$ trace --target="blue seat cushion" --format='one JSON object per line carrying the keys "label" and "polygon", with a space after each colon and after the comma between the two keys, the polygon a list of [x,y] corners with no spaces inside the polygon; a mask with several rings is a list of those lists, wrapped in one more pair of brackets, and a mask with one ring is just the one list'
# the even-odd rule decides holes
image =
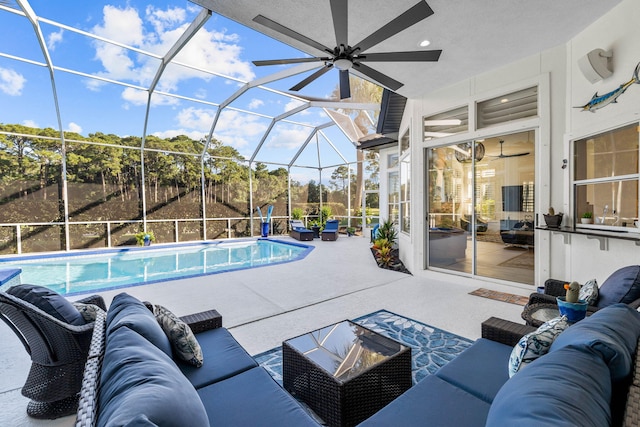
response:
{"label": "blue seat cushion", "polygon": [[[298,427],[319,425],[302,407],[296,400],[274,381],[264,368],[256,367],[242,373],[222,381],[207,386],[197,391],[205,407],[212,426],[254,426],[269,427],[294,426]],[[198,425],[191,422],[189,425]]]}
{"label": "blue seat cushion", "polygon": [[154,345],[126,326],[122,326],[112,332],[107,338],[106,351],[103,361],[98,409],[98,426],[151,425],[160,425],[168,427],[189,425],[198,426],[208,426],[209,422],[205,409],[195,389],[179,370],[172,359]]}
{"label": "blue seat cushion", "polygon": [[457,387],[490,404],[499,390],[509,378],[508,369],[509,358],[513,348],[497,342],[481,338],[458,356],[438,370],[435,375]]}
{"label": "blue seat cushion", "polygon": [[217,328],[196,334],[196,338],[200,344],[202,350],[204,362],[203,366],[199,368],[185,363],[177,363],[182,372],[197,389],[225,379],[252,368],[258,366],[255,361],[246,351],[233,337],[226,328]]}
{"label": "blue seat cushion", "polygon": [[503,386],[494,399],[488,416],[486,426],[510,426],[527,427],[552,426],[556,427],[565,426],[598,427],[611,425],[611,412],[609,404],[612,394],[611,382],[608,367],[600,355],[591,348],[564,347],[539,358],[517,373]]}
{"label": "blue seat cushion", "polygon": [[6,292],[7,293],[33,305],[53,317],[68,324],[78,326],[84,325],[85,321],[80,312],[63,296],[43,286],[27,284],[21,284],[9,288]]}
{"label": "blue seat cushion", "polygon": [[634,265],[621,268],[610,275],[600,287],[598,299],[596,304],[598,308],[602,308],[615,303],[623,303],[628,304],[640,298],[640,265]]}
{"label": "blue seat cushion", "polygon": [[[378,426],[382,427],[395,426],[410,427],[437,426],[463,426],[467,427],[484,426],[490,407],[488,403],[447,382],[435,375],[429,375],[417,384],[372,416],[360,424],[360,426]],[[506,369],[506,360],[504,364]]]}
{"label": "blue seat cushion", "polygon": [[626,304],[619,303],[609,306],[599,310],[592,315],[578,322],[560,334],[551,346],[549,352],[553,352],[565,347],[587,347],[599,353],[609,367],[611,379],[615,382],[622,381],[630,375],[633,364],[633,358],[640,333],[640,313]]}
{"label": "blue seat cushion", "polygon": [[153,313],[140,301],[134,297],[125,293],[120,293],[114,297],[107,313],[106,326],[106,334],[107,336],[119,328],[125,326],[141,335],[171,358],[172,355],[171,343],[157,321]]}

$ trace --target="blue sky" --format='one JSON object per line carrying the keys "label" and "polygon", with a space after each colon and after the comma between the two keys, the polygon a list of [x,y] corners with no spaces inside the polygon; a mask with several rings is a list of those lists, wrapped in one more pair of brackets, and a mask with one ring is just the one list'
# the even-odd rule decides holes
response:
{"label": "blue sky", "polygon": [[[148,92],[135,88],[146,88],[155,76],[160,59],[100,41],[52,24],[48,20],[106,38],[162,57],[202,9],[189,1],[141,1],[137,0],[101,2],[72,0],[59,1],[31,0],[31,6],[40,19],[40,24],[53,64],[61,69],[54,71],[63,128],[84,135],[97,132],[142,136]],[[198,140],[208,133],[217,108],[206,103],[220,103],[236,91],[242,83],[204,73],[198,70],[216,71],[239,81],[248,81],[280,71],[280,66],[254,67],[251,60],[301,57],[306,55],[288,46],[218,15],[214,14],[175,60],[189,66],[169,65],[160,80],[156,90],[192,98],[202,102],[154,94],[147,132],[164,138],[184,134]],[[58,127],[48,69],[37,65],[45,61],[31,25],[25,17],[0,9],[0,122],[21,124],[37,127]],[[224,110],[214,136],[249,158],[272,120],[234,110]],[[257,160],[288,163],[311,131],[308,127],[279,123],[267,139]],[[254,87],[233,103],[232,107],[275,117],[299,105],[298,101]],[[337,72],[331,71],[300,92],[307,96],[327,97],[338,83]],[[355,160],[355,150],[336,127],[325,129],[326,135],[350,161]],[[290,117],[292,121],[318,125],[329,120],[322,110],[313,108]],[[342,161],[321,137],[320,144],[323,165],[336,164]],[[300,75],[269,84],[271,88],[286,91],[306,75]],[[301,165],[317,166],[317,149],[310,146],[300,158]],[[85,76],[66,72],[62,68],[125,83],[132,87],[94,80]],[[10,56],[25,58],[38,64],[16,60]]]}

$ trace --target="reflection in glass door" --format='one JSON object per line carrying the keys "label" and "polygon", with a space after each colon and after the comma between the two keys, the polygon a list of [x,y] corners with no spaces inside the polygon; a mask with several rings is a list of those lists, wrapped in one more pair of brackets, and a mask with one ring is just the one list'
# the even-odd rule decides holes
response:
{"label": "reflection in glass door", "polygon": [[534,183],[535,135],[534,130],[513,134],[427,149],[428,212],[427,237],[428,266],[493,278],[523,283],[534,284]]}

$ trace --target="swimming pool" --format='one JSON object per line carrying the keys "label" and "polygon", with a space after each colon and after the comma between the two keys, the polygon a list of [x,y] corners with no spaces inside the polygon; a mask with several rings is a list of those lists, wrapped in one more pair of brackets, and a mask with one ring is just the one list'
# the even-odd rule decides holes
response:
{"label": "swimming pool", "polygon": [[63,295],[68,295],[106,290],[180,278],[186,278],[295,261],[303,258],[314,248],[310,246],[274,240],[259,239],[178,245],[148,248],[134,248],[85,252],[81,254],[61,254],[19,257],[0,259],[0,269],[11,268],[22,268],[21,282],[45,286]]}

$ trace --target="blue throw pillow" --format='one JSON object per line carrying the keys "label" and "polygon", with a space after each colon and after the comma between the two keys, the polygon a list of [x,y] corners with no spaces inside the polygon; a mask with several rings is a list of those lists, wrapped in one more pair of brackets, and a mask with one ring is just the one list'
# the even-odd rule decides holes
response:
{"label": "blue throw pillow", "polygon": [[170,357],[172,356],[172,349],[169,340],[161,328],[152,312],[140,301],[134,297],[125,293],[122,293],[115,296],[108,310],[106,322],[106,333],[107,337],[114,331],[121,327],[125,326],[141,335],[161,350]]}
{"label": "blue throw pillow", "polygon": [[151,426],[156,425],[166,427],[199,426],[209,426],[209,421],[204,407],[194,387],[180,371],[172,359],[138,334],[127,327],[120,327],[107,337],[106,351],[103,361],[98,409],[98,426]]}
{"label": "blue throw pillow", "polygon": [[10,288],[5,292],[16,297],[37,307],[44,312],[61,321],[76,326],[80,326],[86,323],[80,312],[63,296],[43,286],[26,284],[21,284]]}
{"label": "blue throw pillow", "polygon": [[[490,408],[486,423],[486,427],[505,426],[531,427],[548,426],[565,426],[598,427],[612,425],[610,402],[612,395],[612,387],[607,366],[598,354],[587,348],[564,347],[548,354],[534,361],[526,368],[508,380],[498,392]],[[576,326],[574,325],[561,334],[558,339]]]}
{"label": "blue throw pillow", "polygon": [[578,322],[559,335],[553,343],[549,351],[553,352],[565,347],[575,347],[591,349],[601,356],[610,369],[610,373],[612,381],[619,381],[629,376],[633,365],[633,358],[640,333],[640,313],[627,305],[620,303],[599,310],[592,315]]}
{"label": "blue throw pillow", "polygon": [[509,361],[509,377],[511,377],[521,369],[538,358],[548,353],[550,347],[558,335],[570,326],[565,315],[550,320],[539,327],[537,330],[523,336],[516,345],[512,351]]}
{"label": "blue throw pillow", "polygon": [[628,304],[640,298],[640,265],[634,265],[621,268],[610,275],[601,286],[599,290],[599,295],[597,303],[597,307],[602,308],[617,303],[623,303]]}

